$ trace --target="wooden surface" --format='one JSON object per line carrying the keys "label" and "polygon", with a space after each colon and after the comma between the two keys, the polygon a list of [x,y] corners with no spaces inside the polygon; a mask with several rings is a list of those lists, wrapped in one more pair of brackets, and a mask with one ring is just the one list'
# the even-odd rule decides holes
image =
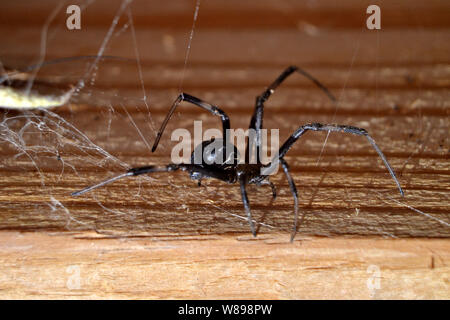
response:
{"label": "wooden surface", "polygon": [[290,244],[285,234],[273,234],[260,237],[256,240],[246,235],[204,236],[181,238],[168,237],[164,239],[106,239],[95,234],[72,234],[70,242],[65,234],[1,232],[0,237],[0,279],[2,286],[2,298],[54,298],[74,299],[85,298],[154,299],[398,299],[448,299],[450,260],[447,239],[378,239],[310,238]]}
{"label": "wooden surface", "polygon": [[[0,140],[0,214],[2,274],[0,296],[11,298],[113,297],[126,298],[449,298],[449,154],[450,14],[448,3],[439,1],[378,2],[382,10],[382,30],[370,31],[365,28],[365,10],[369,4],[358,1],[300,3],[294,1],[202,2],[185,72],[184,60],[194,9],[194,1],[177,1],[172,3],[135,1],[131,5],[143,82],[135,61],[102,60],[83,90],[72,97],[70,105],[55,110],[22,113],[2,110]],[[401,198],[377,154],[362,137],[331,134],[321,155],[326,133],[307,133],[287,155],[300,195],[300,212],[307,214],[294,244],[287,243],[293,218],[293,201],[282,171],[272,178],[278,190],[277,200],[270,202],[270,187],[248,188],[254,216],[260,227],[258,241],[248,241],[250,233],[237,186],[210,180],[200,188],[183,173],[161,174],[120,181],[75,199],[70,193],[134,166],[169,163],[171,150],[170,131],[180,127],[192,131],[194,120],[202,120],[204,130],[219,126],[218,119],[185,104],[171,121],[156,153],[152,154],[146,146],[153,143],[157,129],[182,86],[182,90],[222,107],[230,116],[233,128],[247,128],[256,96],[290,64],[302,66],[321,81],[340,99],[337,107],[300,75],[291,77],[266,105],[264,127],[279,129],[281,142],[302,123],[315,122],[348,124],[368,129],[395,169],[406,194]],[[54,1],[16,3],[0,3],[0,61],[4,67],[19,69],[39,61],[41,36],[45,22],[56,6]],[[65,9],[55,15],[47,36],[45,59],[97,54],[121,2],[96,1],[83,11],[81,31],[68,31],[65,27]],[[45,66],[37,75],[38,80],[60,88],[81,80],[92,59]],[[135,45],[125,12],[103,54],[136,59]],[[368,265],[377,265],[381,271],[381,288],[373,297],[366,286]],[[81,266],[82,289],[67,289],[67,266]],[[140,269],[145,270],[148,283],[140,282]],[[143,101],[142,82],[145,86],[148,108]]]}

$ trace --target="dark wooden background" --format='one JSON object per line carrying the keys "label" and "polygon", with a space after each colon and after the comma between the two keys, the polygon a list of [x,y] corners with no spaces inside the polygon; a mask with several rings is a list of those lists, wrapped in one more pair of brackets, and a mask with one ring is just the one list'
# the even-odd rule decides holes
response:
{"label": "dark wooden background", "polygon": [[[450,234],[449,189],[449,167],[450,3],[445,1],[210,1],[202,0],[186,69],[184,64],[187,42],[191,30],[195,1],[135,1],[130,4],[132,24],[125,8],[103,55],[135,59],[138,48],[142,78],[135,60],[102,59],[82,90],[73,96],[69,105],[50,111],[1,111],[0,172],[0,229],[5,231],[74,232],[84,237],[84,232],[95,231],[102,235],[178,240],[186,236],[202,240],[204,236],[245,237],[250,235],[237,185],[229,185],[216,181],[208,181],[200,188],[182,172],[123,180],[76,198],[69,193],[124,171],[127,167],[170,162],[170,131],[181,127],[192,131],[194,120],[203,120],[204,129],[220,126],[217,119],[184,103],[169,124],[159,149],[153,155],[147,146],[153,143],[157,129],[182,86],[182,90],[219,106],[229,114],[233,128],[247,128],[256,96],[290,64],[301,66],[325,84],[340,99],[337,107],[309,82],[298,75],[293,76],[277,91],[266,105],[265,128],[279,128],[281,142],[301,124],[312,122],[330,122],[364,127],[371,133],[393,166],[405,191],[405,198],[401,197],[381,161],[364,138],[331,133],[318,163],[326,133],[307,133],[287,155],[300,195],[300,212],[307,214],[297,237],[345,235],[422,238],[448,238]],[[68,31],[65,26],[65,2],[57,12],[58,1],[23,1],[0,3],[0,60],[4,68],[19,70],[43,60],[97,54],[122,1],[94,1],[82,11],[81,30]],[[249,188],[254,217],[261,224],[260,238],[278,235],[287,242],[293,218],[293,203],[286,180],[281,170],[272,180],[278,188],[278,198],[272,203],[270,188]],[[42,66],[36,77],[39,83],[49,85],[57,92],[81,80],[94,59]],[[381,30],[368,30],[365,25],[367,7],[370,3],[381,6]],[[45,44],[45,56],[40,49],[45,25],[52,13]],[[144,102],[141,78],[145,87],[148,109]],[[448,240],[443,240],[442,250],[448,252]],[[11,296],[28,294],[13,290]],[[184,296],[155,294],[159,297]]]}

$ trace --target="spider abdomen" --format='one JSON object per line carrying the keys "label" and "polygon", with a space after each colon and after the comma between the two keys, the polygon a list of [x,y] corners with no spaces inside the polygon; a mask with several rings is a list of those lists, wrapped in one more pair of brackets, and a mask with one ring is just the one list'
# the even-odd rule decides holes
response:
{"label": "spider abdomen", "polygon": [[204,141],[195,148],[191,155],[191,164],[203,165],[210,166],[214,166],[219,168],[230,167],[234,167],[238,164],[240,159],[240,155],[235,145],[229,143],[225,143],[223,139],[216,139],[214,138],[210,140]]}

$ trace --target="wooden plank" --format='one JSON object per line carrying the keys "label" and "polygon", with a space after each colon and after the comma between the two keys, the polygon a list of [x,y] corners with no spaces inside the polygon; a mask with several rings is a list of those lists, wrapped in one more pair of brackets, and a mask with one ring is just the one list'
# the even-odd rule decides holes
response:
{"label": "wooden plank", "polygon": [[[308,25],[320,28],[359,28],[366,25],[364,17],[367,8],[370,4],[376,4],[382,8],[383,26],[391,28],[420,28],[424,26],[428,28],[440,28],[449,26],[448,13],[450,6],[447,2],[438,0],[424,2],[419,0],[402,0],[398,1],[380,0],[375,2],[355,0],[345,0],[338,3],[332,0],[317,0],[313,2],[295,1],[248,0],[244,2],[236,0],[226,1],[204,1],[201,5],[200,18],[198,25],[202,28],[248,29],[253,28],[263,29],[278,28],[303,28]],[[169,4],[163,1],[150,1],[134,0],[130,6],[133,13],[133,21],[137,27],[150,26],[154,28],[181,29],[191,28],[194,1],[186,0],[173,0]],[[0,20],[10,25],[21,25],[20,21],[26,16],[27,25],[42,26],[50,12],[55,8],[56,0],[43,0],[38,3],[32,0],[23,0],[19,3],[12,3],[4,2],[0,4]],[[105,1],[90,2],[88,6],[81,0],[74,0],[70,4],[79,4],[83,11],[83,20],[89,25],[109,25],[121,4],[122,0],[109,0],[105,6]],[[56,21],[64,21],[66,14],[62,9],[56,16]]]}
{"label": "wooden plank", "polygon": [[347,239],[307,238],[289,245],[287,235],[273,234],[255,241],[247,236],[199,236],[183,238],[133,239],[110,239],[93,234],[80,233],[71,236],[58,234],[2,232],[0,236],[0,278],[2,298],[89,299],[101,298],[136,299],[331,299],[448,299],[449,285],[448,277],[450,259],[447,240],[429,239],[390,240],[376,239]]}
{"label": "wooden plank", "polygon": [[[76,117],[75,125],[89,137],[94,137],[97,144],[121,160],[116,161],[89,149],[93,145],[74,138],[66,126],[47,128],[46,146],[42,146],[42,139],[32,125],[26,137],[26,146],[34,160],[34,165],[26,155],[14,157],[19,151],[10,144],[2,145],[4,154],[11,155],[4,163],[2,183],[5,191],[3,200],[8,213],[3,215],[2,228],[34,229],[47,224],[49,211],[57,214],[51,228],[66,228],[66,223],[73,218],[80,223],[72,223],[70,228],[85,230],[94,228],[103,229],[140,230],[144,228],[150,233],[164,230],[169,233],[223,233],[232,230],[249,231],[245,221],[232,215],[243,215],[241,200],[236,186],[214,181],[206,181],[205,187],[199,188],[183,173],[153,175],[148,184],[146,177],[121,181],[79,198],[68,197],[70,193],[123,171],[122,163],[132,166],[169,163],[172,143],[164,142],[158,152],[151,154],[127,117],[118,115],[113,116],[110,133],[102,132],[110,119],[95,119],[95,113],[89,112]],[[291,151],[286,158],[291,165],[295,179],[300,187],[301,207],[311,222],[306,222],[301,232],[309,234],[368,234],[402,236],[435,236],[448,237],[448,204],[446,200],[449,188],[446,131],[439,116],[421,117],[428,127],[424,142],[419,144],[411,128],[416,121],[415,117],[404,117],[395,126],[385,117],[373,118],[366,124],[366,116],[336,116],[336,122],[366,127],[375,137],[397,171],[407,194],[404,200],[396,193],[395,186],[383,165],[364,138],[331,134],[319,168],[317,162],[326,134],[310,134]],[[288,230],[292,222],[292,203],[283,174],[279,173],[272,179],[279,188],[280,194],[276,202],[270,204],[268,190],[252,190],[250,196],[258,222],[265,210],[271,208],[267,223],[272,227],[260,231]],[[204,120],[204,129],[217,126],[217,120],[204,114],[191,113],[170,124],[169,131],[178,127],[192,128],[192,121],[198,117]],[[266,121],[268,127],[280,129],[280,138],[285,139],[296,126],[280,118]],[[132,114],[135,125],[143,130],[148,128],[148,114],[140,112]],[[329,116],[313,114],[299,117],[298,124],[314,121],[326,122]],[[248,122],[248,118],[232,118],[234,126],[242,129]],[[17,212],[24,204],[33,212],[18,219]],[[18,119],[11,128],[15,132],[26,124]],[[443,221],[439,222],[415,211],[408,205]],[[102,160],[106,166],[101,171],[92,169]],[[163,113],[153,116],[154,123],[161,123]],[[115,215],[104,210],[103,206],[122,212]],[[357,225],[349,216],[365,222],[363,226]],[[22,200],[23,189],[30,195],[29,199]],[[54,200],[61,204],[58,210],[53,211]],[[54,147],[54,139],[67,144]],[[179,194],[180,187],[186,192],[185,197]],[[133,217],[122,222],[124,214]],[[122,200],[126,193],[127,203]],[[120,132],[113,128],[123,128]],[[159,191],[158,186],[165,188]]]}
{"label": "wooden plank", "polygon": [[[276,65],[280,67],[292,64],[306,65],[315,64],[335,64],[349,66],[353,64],[372,64],[376,62],[381,65],[386,64],[408,65],[415,64],[447,63],[450,51],[450,36],[445,29],[425,29],[420,32],[410,29],[389,29],[378,32],[371,32],[363,28],[338,30],[330,29],[323,30],[316,36],[311,36],[294,29],[257,30],[248,30],[244,32],[215,29],[197,30],[189,61],[196,64],[228,64],[252,66]],[[137,36],[138,47],[143,56],[143,61],[149,61],[153,63],[175,63],[183,65],[186,45],[186,31],[142,28]],[[56,36],[47,42],[46,55],[49,59],[72,56],[96,55],[108,31],[108,26],[89,28],[78,33],[59,28],[55,32]],[[7,37],[11,27],[1,26],[0,33],[5,50],[1,51],[3,63],[7,65],[19,57],[22,63],[33,64],[40,53],[40,38],[42,30],[31,27],[21,28],[15,31],[15,38]],[[135,52],[132,39],[129,33],[122,33],[108,44],[105,54],[122,57],[135,58]],[[244,52],[235,48],[246,48],[250,42],[253,46]],[[430,48],[439,48],[431,51]]]}

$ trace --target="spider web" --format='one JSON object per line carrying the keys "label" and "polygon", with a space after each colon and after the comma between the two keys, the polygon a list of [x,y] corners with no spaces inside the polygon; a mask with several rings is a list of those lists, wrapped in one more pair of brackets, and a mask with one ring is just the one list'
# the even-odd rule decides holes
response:
{"label": "spider web", "polygon": [[[69,195],[55,195],[55,191],[68,174],[75,174],[85,185],[96,181],[87,180],[82,171],[89,167],[96,167],[107,175],[110,169],[115,172],[130,169],[132,165],[111,154],[97,141],[92,141],[84,129],[79,127],[77,113],[85,111],[79,105],[88,104],[92,107],[98,107],[97,125],[105,129],[102,136],[109,137],[111,131],[122,126],[124,121],[129,122],[130,133],[123,140],[133,141],[137,148],[142,148],[142,144],[150,151],[148,132],[154,133],[155,129],[143,77],[143,68],[141,62],[131,8],[132,1],[124,0],[119,5],[116,12],[111,19],[111,23],[95,55],[87,55],[80,59],[71,57],[44,62],[47,54],[47,43],[64,31],[59,27],[51,28],[52,23],[60,25],[64,18],[61,14],[65,4],[61,2],[52,10],[41,30],[40,52],[36,61],[30,66],[17,65],[16,70],[31,70],[27,76],[26,95],[36,84],[35,79],[48,79],[55,84],[63,81],[72,80],[75,93],[72,97],[70,110],[66,112],[41,108],[37,111],[25,111],[18,113],[6,110],[2,115],[0,140],[12,158],[3,157],[3,166],[26,175],[36,173],[40,182],[38,190],[40,200],[30,206],[19,203],[10,203],[7,208],[13,213],[26,207],[30,215],[49,215],[58,231],[62,225],[68,230],[87,229],[101,230],[103,226],[96,221],[92,223],[79,220],[65,201]],[[140,97],[134,91],[129,95],[98,89],[102,74],[117,72],[116,68],[121,68],[120,61],[128,68],[135,63],[137,68],[135,74],[142,93]],[[131,218],[136,215],[142,215],[142,211],[138,212],[129,207],[122,210],[112,207],[104,200],[96,200],[98,207],[106,214]],[[111,44],[126,40],[133,54],[131,59],[105,55]],[[195,4],[194,17],[188,40],[182,75],[179,80],[179,91],[181,91],[189,58],[189,54],[200,4],[199,0]],[[136,112],[148,115],[143,129],[134,119]],[[83,15],[96,1],[79,2]],[[164,39],[170,54],[173,38],[167,34]],[[59,175],[51,174],[55,167],[59,169]],[[230,213],[233,217],[246,220],[242,216]],[[138,180],[155,180],[151,178],[142,177]],[[135,197],[141,197],[141,187]],[[54,95],[61,94],[56,88]],[[55,21],[59,15],[60,22]],[[181,186],[171,185],[177,189]],[[220,211],[227,211],[224,207]]]}
{"label": "spider web", "polygon": [[[98,43],[95,51],[86,53],[90,58],[45,65],[55,54],[48,50],[51,43],[60,41],[65,34],[65,9],[68,3],[60,2],[54,5],[40,31],[39,51],[28,65],[45,63],[27,73],[27,90],[34,88],[42,81],[53,83],[58,94],[65,92],[64,85],[69,81],[75,89],[69,107],[18,112],[3,110],[0,126],[0,142],[3,153],[0,164],[9,176],[29,177],[40,184],[30,186],[30,190],[20,190],[11,186],[10,192],[30,195],[33,201],[2,202],[9,215],[18,215],[22,210],[31,216],[49,216],[47,229],[88,230],[120,230],[121,221],[132,225],[137,235],[162,216],[147,217],[153,213],[149,207],[162,208],[166,203],[176,201],[163,191],[161,200],[152,198],[152,189],[167,186],[179,193],[179,207],[170,207],[182,214],[197,210],[216,212],[216,217],[227,220],[221,225],[226,226],[229,221],[242,220],[245,226],[245,217],[226,207],[227,195],[214,185],[194,190],[170,176],[166,178],[141,177],[135,181],[124,180],[122,186],[132,185],[129,204],[112,197],[108,191],[91,194],[100,213],[95,221],[83,218],[83,214],[93,209],[84,207],[83,201],[70,199],[67,189],[77,190],[135,166],[153,163],[164,164],[171,159],[154,156],[150,151],[158,125],[154,119],[153,110],[164,110],[183,88],[186,78],[195,82],[195,74],[188,69],[190,58],[194,53],[196,24],[198,17],[202,15],[200,1],[175,4],[191,16],[190,24],[183,26],[176,32],[161,30],[145,33],[155,37],[144,41],[161,41],[164,52],[143,52],[139,32],[135,27],[136,19],[132,1],[123,0],[103,15],[104,24],[99,33],[86,33],[86,37],[93,34]],[[342,40],[355,42],[345,69],[347,72],[331,116],[322,119],[333,124],[346,102],[345,97],[353,92],[349,84],[361,57],[360,47],[361,39],[368,31],[363,28],[350,39]],[[304,202],[313,203],[321,183],[327,174],[323,160],[334,137],[327,134],[319,153],[313,154],[317,166],[322,166],[324,172],[300,199],[300,211]],[[384,192],[372,191],[371,201],[379,201],[402,206],[445,227],[450,226],[447,222],[419,209],[411,207],[406,201],[389,196]],[[384,69],[379,67],[378,59],[382,44],[382,34],[376,30],[375,56],[376,62],[374,100],[377,111],[381,103],[378,82]],[[418,134],[423,140],[400,167],[405,167],[413,155],[422,152],[432,128],[422,126],[422,116],[419,111],[417,116]],[[6,49],[2,50],[0,70],[7,66],[19,70],[27,66]],[[304,21],[298,21],[298,33],[310,36],[312,40],[327,30]],[[295,5],[290,1],[275,2],[267,1],[276,13],[285,14],[289,20],[289,12]],[[82,17],[102,1],[81,1]],[[352,200],[351,191],[346,190],[342,201],[349,203],[350,211],[358,211],[358,205]],[[208,198],[205,207],[201,208],[184,204],[182,200],[197,199],[205,203],[204,197]],[[258,222],[264,227],[288,232],[289,228],[271,222]],[[289,88],[281,90],[267,106],[284,103],[282,96]],[[159,74],[162,81],[149,88],[144,79],[150,75],[153,79]],[[152,54],[167,59],[159,66],[147,61]],[[374,234],[396,236],[385,231],[384,226],[372,226]],[[82,30],[99,27],[92,20],[82,21]],[[217,43],[209,43],[213,47],[234,37],[224,33],[225,39],[216,39]],[[426,96],[420,96],[415,100],[419,109]],[[215,103],[215,95],[206,95],[205,100]],[[263,87],[251,91],[249,96],[259,94]],[[148,206],[133,205],[134,201],[147,202]],[[227,77],[226,69],[219,69],[223,72],[216,77]],[[75,185],[68,187],[66,181],[68,176]],[[88,176],[94,166],[99,174]],[[280,120],[275,119],[269,125],[280,125]],[[256,36],[255,41],[264,41],[264,36]],[[80,35],[80,41],[94,41]],[[122,74],[126,76],[132,74],[131,78],[120,79]],[[235,71],[229,77],[239,75],[239,71]],[[75,56],[79,53],[74,51],[67,56]],[[117,52],[126,59],[117,59]],[[281,70],[281,61],[274,65]],[[181,114],[178,119],[181,124],[184,118]],[[206,72],[197,66],[195,71]],[[235,101],[239,96],[226,98]],[[144,158],[142,149],[148,149]],[[332,155],[326,165],[331,165]],[[134,83],[125,87],[124,82]],[[315,1],[308,3],[314,8]],[[157,92],[153,87],[163,88]],[[186,43],[184,48],[178,43]],[[247,44],[251,53],[251,44]],[[174,215],[173,220],[180,216]]]}

